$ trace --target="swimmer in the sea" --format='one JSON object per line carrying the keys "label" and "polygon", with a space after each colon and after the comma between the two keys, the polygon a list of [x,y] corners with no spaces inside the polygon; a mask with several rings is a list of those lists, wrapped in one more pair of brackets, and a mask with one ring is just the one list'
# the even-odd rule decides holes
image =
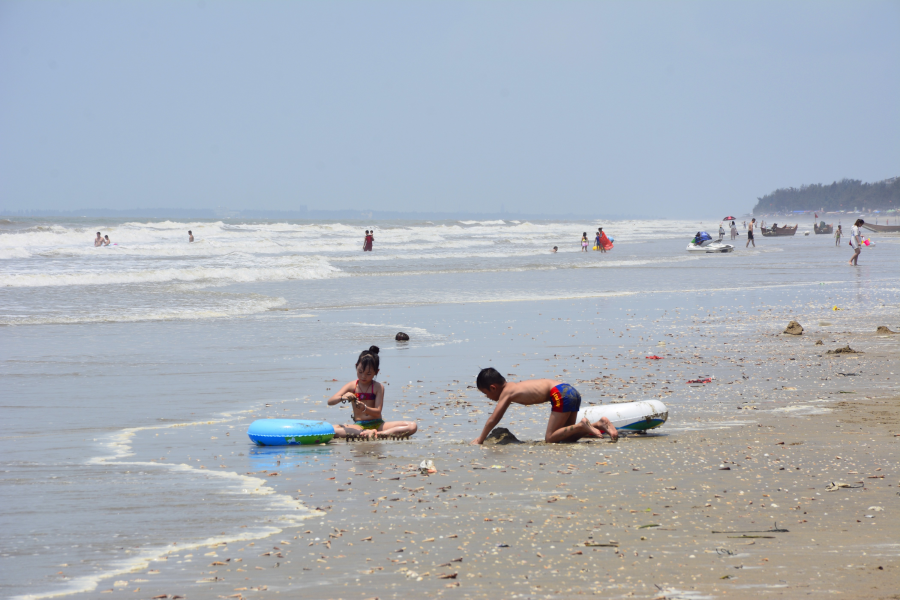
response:
{"label": "swimmer in the sea", "polygon": [[595,423],[590,423],[586,417],[576,423],[581,401],[580,394],[571,385],[548,379],[527,380],[520,382],[507,382],[499,372],[492,368],[481,369],[476,381],[476,387],[486,396],[498,404],[486,423],[481,434],[471,443],[475,445],[482,444],[490,433],[499,423],[511,403],[529,405],[551,402],[551,412],[545,434],[545,441],[550,443],[573,442],[584,437],[601,437],[606,432],[614,443],[618,438],[618,433],[607,417],[603,417]]}
{"label": "swimmer in the sea", "polygon": [[188,231],[189,237],[189,243],[192,242],[194,242],[194,237],[191,230]]}
{"label": "swimmer in the sea", "polygon": [[110,240],[108,235],[105,235],[104,237],[103,244],[104,246],[108,246],[111,244],[111,240]]}
{"label": "swimmer in the sea", "polygon": [[97,247],[104,245],[104,241],[102,236],[100,232],[97,232],[97,236],[94,241],[94,246]]}

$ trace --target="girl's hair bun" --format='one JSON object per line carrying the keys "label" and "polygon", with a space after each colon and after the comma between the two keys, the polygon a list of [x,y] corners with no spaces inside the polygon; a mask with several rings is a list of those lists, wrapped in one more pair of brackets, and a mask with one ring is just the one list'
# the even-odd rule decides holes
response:
{"label": "girl's hair bun", "polygon": [[367,350],[361,352],[357,361],[356,366],[364,369],[371,368],[377,373],[380,367],[380,362],[378,354],[379,352],[379,348],[373,345]]}

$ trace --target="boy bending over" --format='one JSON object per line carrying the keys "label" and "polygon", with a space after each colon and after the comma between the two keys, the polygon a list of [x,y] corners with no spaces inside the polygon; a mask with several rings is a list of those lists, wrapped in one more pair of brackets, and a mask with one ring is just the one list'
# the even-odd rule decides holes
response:
{"label": "boy bending over", "polygon": [[520,382],[507,382],[499,372],[492,368],[481,369],[476,381],[476,387],[486,396],[498,404],[488,419],[480,436],[471,443],[475,445],[482,444],[491,431],[497,426],[511,403],[529,405],[551,402],[551,412],[545,435],[545,441],[549,443],[573,442],[583,437],[602,437],[603,433],[608,433],[612,441],[618,441],[618,432],[605,416],[595,423],[590,423],[586,417],[576,423],[581,401],[580,393],[571,385],[548,379],[527,380]]}

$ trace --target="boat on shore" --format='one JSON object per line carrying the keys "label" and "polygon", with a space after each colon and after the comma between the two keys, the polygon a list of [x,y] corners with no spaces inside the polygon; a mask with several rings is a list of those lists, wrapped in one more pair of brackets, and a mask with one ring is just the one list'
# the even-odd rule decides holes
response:
{"label": "boat on shore", "polygon": [[879,225],[864,223],[861,227],[869,230],[874,232],[885,233],[900,233],[900,225],[891,226],[887,225]]}
{"label": "boat on shore", "polygon": [[760,229],[764,237],[784,236],[794,236],[798,228],[798,224],[792,227],[788,226],[780,227],[776,225],[770,228],[762,227]]}
{"label": "boat on shore", "polygon": [[819,224],[814,224],[814,234],[831,234],[834,232],[833,225],[831,224],[826,225],[824,221]]}

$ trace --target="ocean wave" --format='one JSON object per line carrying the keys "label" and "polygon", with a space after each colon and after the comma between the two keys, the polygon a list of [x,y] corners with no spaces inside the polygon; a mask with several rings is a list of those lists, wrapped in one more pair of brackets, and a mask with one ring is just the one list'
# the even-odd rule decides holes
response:
{"label": "ocean wave", "polygon": [[259,510],[269,514],[267,524],[241,530],[235,523],[230,526],[231,532],[212,536],[198,531],[194,538],[181,539],[176,543],[141,549],[131,557],[114,561],[95,573],[74,577],[62,586],[52,590],[15,596],[13,600],[39,600],[95,591],[101,582],[122,575],[128,575],[149,567],[152,562],[166,561],[170,555],[177,555],[203,548],[215,548],[223,544],[266,539],[287,529],[299,528],[309,518],[321,516],[323,512],[312,508],[288,494],[278,491],[265,479],[231,471],[203,470],[187,463],[168,464],[160,462],[122,460],[134,455],[133,442],[136,435],[145,431],[210,427],[242,418],[224,414],[214,420],[124,429],[108,437],[106,443],[112,454],[93,457],[87,464],[166,471],[200,479],[216,479],[221,481],[224,493],[253,497],[257,499]]}
{"label": "ocean wave", "polygon": [[152,321],[171,321],[227,318],[251,315],[268,311],[283,306],[287,301],[283,298],[273,298],[256,295],[236,300],[216,306],[203,308],[160,307],[155,309],[122,307],[110,309],[105,312],[82,314],[3,315],[0,319],[0,326],[63,324],[61,325],[92,323],[122,323]]}
{"label": "ocean wave", "polygon": [[268,281],[303,280],[320,279],[339,276],[342,272],[322,258],[294,258],[290,261],[281,261],[289,263],[274,266],[216,267],[193,267],[120,271],[101,271],[22,273],[8,273],[0,274],[0,287],[30,287],[107,285],[181,282],[242,283]]}
{"label": "ocean wave", "polygon": [[29,258],[33,254],[24,248],[14,247],[8,248],[0,248],[0,260]]}

